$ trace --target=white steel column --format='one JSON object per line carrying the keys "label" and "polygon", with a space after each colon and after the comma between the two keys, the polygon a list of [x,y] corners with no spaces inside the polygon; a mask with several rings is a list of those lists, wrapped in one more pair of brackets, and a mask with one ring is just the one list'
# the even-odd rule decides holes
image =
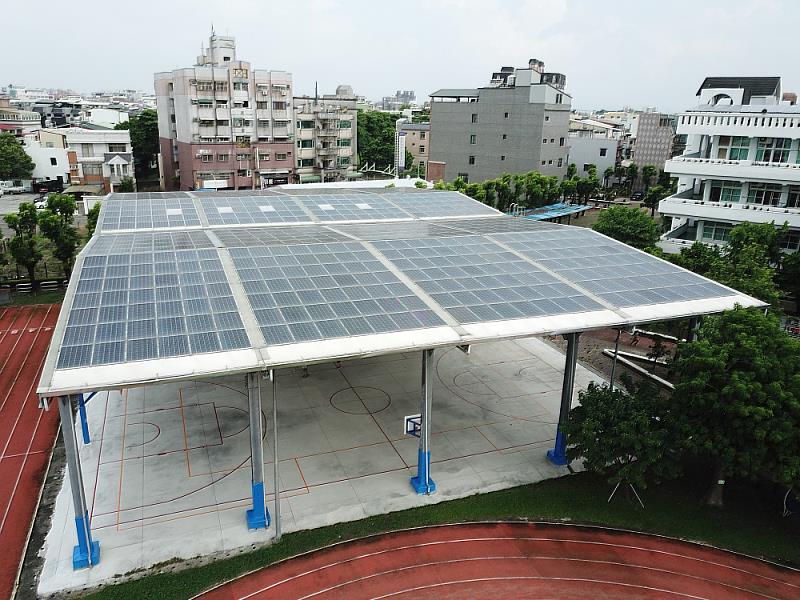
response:
{"label": "white steel column", "polygon": [[412,486],[418,494],[432,494],[436,489],[436,484],[430,477],[430,443],[431,421],[432,397],[433,349],[425,349],[422,355],[421,404],[420,439],[418,453],[418,464],[417,475],[411,478]]}
{"label": "white steel column", "polygon": [[74,424],[71,396],[60,396],[58,402],[62,435],[64,442],[68,472],[73,500],[78,543],[73,550],[73,569],[80,569],[99,564],[99,542],[91,540],[91,528],[85,496],[80,460]]}
{"label": "white steel column", "polygon": [[278,399],[276,374],[274,370],[269,370],[269,377],[272,384],[273,415],[273,451],[274,473],[274,514],[275,536],[276,541],[281,538],[280,495],[279,459],[278,440],[278,429],[277,420],[278,416],[277,407],[277,401]]}
{"label": "white steel column", "polygon": [[265,501],[263,457],[263,441],[261,413],[261,403],[259,379],[259,373],[247,373],[246,378],[248,394],[250,429],[251,463],[252,476],[251,481],[253,507],[246,512],[246,518],[249,529],[259,529],[268,527],[270,522],[269,515]]}

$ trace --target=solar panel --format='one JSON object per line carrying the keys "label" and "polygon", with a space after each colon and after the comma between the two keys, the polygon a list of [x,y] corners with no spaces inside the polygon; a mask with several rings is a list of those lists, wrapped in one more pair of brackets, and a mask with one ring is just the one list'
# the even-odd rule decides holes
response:
{"label": "solar panel", "polygon": [[436,220],[437,225],[455,229],[474,234],[488,234],[521,231],[536,232],[562,228],[564,226],[552,223],[542,222],[521,218],[512,218],[501,214],[493,217],[465,219]]}
{"label": "solar panel", "polygon": [[232,248],[230,252],[257,321],[268,345],[275,345],[440,326],[445,323],[403,283],[358,242],[341,242],[339,243],[249,248]]}
{"label": "solar panel", "polygon": [[730,295],[729,291],[723,287],[647,254],[583,228],[561,228],[538,233],[518,233],[498,234],[496,237],[511,248],[612,304],[622,308]]}
{"label": "solar panel", "polygon": [[381,223],[335,224],[328,227],[365,241],[442,237],[466,235],[471,232],[451,227],[442,227],[440,221],[433,222],[429,221],[410,221],[406,222]]}
{"label": "solar panel", "polygon": [[[216,250],[210,248],[178,249],[185,234],[138,234],[113,236],[109,242],[94,244],[82,264],[67,320],[57,366],[61,369],[197,354],[250,347],[250,344]],[[176,238],[168,245],[168,237]]]}
{"label": "solar panel", "polygon": [[429,294],[457,320],[464,324],[598,310],[604,307],[552,276],[480,236],[389,241],[375,242],[375,246],[396,266]]}
{"label": "solar panel", "polygon": [[416,193],[395,193],[390,196],[391,201],[406,212],[417,218],[427,218],[482,215],[499,215],[497,210],[473,200],[457,192],[445,191],[421,191]]}
{"label": "solar panel", "polygon": [[324,221],[378,220],[383,219],[410,219],[409,213],[402,210],[379,195],[347,194],[342,193],[338,194],[320,194],[297,197],[299,201],[311,211],[318,220]]}
{"label": "solar panel", "polygon": [[286,245],[326,243],[344,241],[351,239],[330,229],[314,225],[310,226],[246,228],[223,229],[214,232],[225,248],[274,245]]}
{"label": "solar panel", "polygon": [[198,200],[207,219],[209,225],[238,225],[309,222],[311,218],[297,203],[293,198],[279,195],[247,195],[242,191],[240,196],[200,196]]}
{"label": "solar panel", "polygon": [[114,194],[103,204],[98,225],[99,232],[107,232],[121,230],[134,230],[164,228],[178,228],[195,227],[201,225],[200,219],[192,199],[185,195],[178,197],[153,197],[124,199],[122,194]]}

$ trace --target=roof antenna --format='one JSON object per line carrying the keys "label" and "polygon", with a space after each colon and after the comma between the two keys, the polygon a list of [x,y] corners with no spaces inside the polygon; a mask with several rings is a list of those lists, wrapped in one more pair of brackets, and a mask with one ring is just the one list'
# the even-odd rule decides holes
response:
{"label": "roof antenna", "polygon": [[211,24],[211,36],[214,37],[215,33],[213,22]]}
{"label": "roof antenna", "polygon": [[319,82],[315,81],[315,106],[318,105],[318,83]]}

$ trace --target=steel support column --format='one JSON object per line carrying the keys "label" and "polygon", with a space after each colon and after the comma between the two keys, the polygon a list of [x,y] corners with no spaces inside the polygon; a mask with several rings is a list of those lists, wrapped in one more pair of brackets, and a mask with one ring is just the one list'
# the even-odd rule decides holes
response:
{"label": "steel support column", "polygon": [[273,430],[273,451],[274,473],[274,512],[275,538],[276,542],[281,536],[280,501],[279,453],[278,447],[277,402],[278,400],[276,374],[274,370],[269,370],[269,377],[272,384],[272,392],[273,408],[272,412]]}
{"label": "steel support column", "polygon": [[252,508],[247,510],[246,515],[247,524],[249,529],[259,529],[269,527],[270,519],[265,500],[263,458],[262,419],[260,389],[258,373],[247,373],[246,378],[248,394],[250,429],[251,463],[251,470]]}
{"label": "steel support column", "polygon": [[80,569],[99,564],[100,554],[99,542],[92,540],[90,523],[83,484],[81,467],[73,416],[71,396],[60,396],[58,400],[62,436],[64,441],[67,466],[73,501],[78,544],[73,548],[73,569]]}
{"label": "steel support column", "polygon": [[568,465],[569,461],[566,455],[567,441],[564,427],[568,420],[572,402],[578,350],[578,344],[580,333],[571,333],[564,336],[567,341],[567,348],[559,417],[554,448],[547,451],[547,458],[554,464],[560,466]]}
{"label": "steel support column", "polygon": [[84,444],[89,444],[91,441],[89,431],[86,411],[85,404],[85,400],[83,394],[78,394],[78,406],[83,440]]}
{"label": "steel support column", "polygon": [[430,440],[432,399],[433,349],[423,350],[421,389],[421,407],[420,440],[418,454],[418,464],[417,475],[411,478],[411,485],[418,494],[430,494],[436,491],[436,485],[430,476]]}

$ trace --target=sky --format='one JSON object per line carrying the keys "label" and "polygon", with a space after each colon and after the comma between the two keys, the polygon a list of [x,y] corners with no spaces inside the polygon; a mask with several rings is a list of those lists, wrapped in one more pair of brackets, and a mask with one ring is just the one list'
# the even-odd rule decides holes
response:
{"label": "sky", "polygon": [[492,72],[503,66],[525,67],[530,57],[545,61],[547,71],[565,73],[574,107],[581,109],[652,108],[674,112],[693,105],[697,88],[706,76],[782,76],[784,91],[800,91],[795,38],[800,15],[798,0],[406,0],[399,2],[348,0],[139,0],[123,3],[77,0],[67,16],[43,23],[41,2],[7,2],[3,10],[4,31],[0,37],[0,81],[30,87],[68,88],[83,92],[119,89],[153,90],[153,73],[192,66],[213,25],[217,33],[237,38],[237,58],[249,61],[254,68],[291,71],[296,94],[312,94],[317,81],[321,93],[333,93],[337,84],[350,84],[356,93],[375,101],[400,89],[414,89],[420,102],[438,88],[486,86]]}

